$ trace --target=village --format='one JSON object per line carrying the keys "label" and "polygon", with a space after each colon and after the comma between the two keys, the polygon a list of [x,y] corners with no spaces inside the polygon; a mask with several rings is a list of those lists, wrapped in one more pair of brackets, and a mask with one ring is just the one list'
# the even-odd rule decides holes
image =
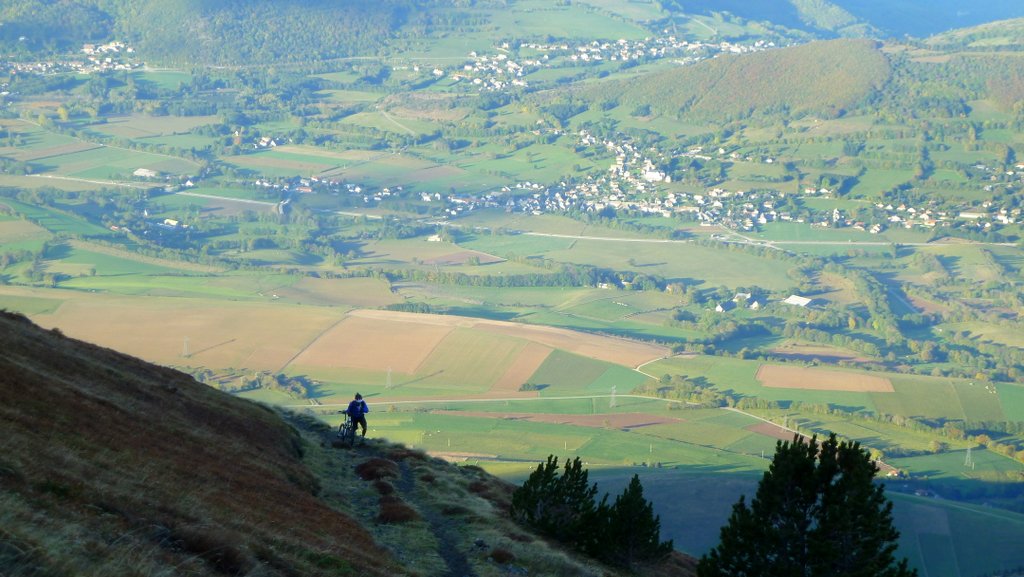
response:
{"label": "village", "polygon": [[142,63],[135,60],[135,49],[121,41],[114,41],[103,44],[85,44],[80,51],[82,59],[70,59],[25,62],[9,61],[0,63],[0,68],[8,74],[37,74],[41,75],[63,73],[89,74],[116,71],[124,71],[133,70],[141,67]]}
{"label": "village", "polygon": [[468,62],[453,70],[434,68],[431,73],[436,77],[450,77],[456,82],[467,81],[481,91],[499,91],[530,86],[526,78],[532,72],[545,68],[572,66],[598,65],[609,62],[632,64],[669,58],[679,65],[693,64],[721,54],[743,54],[775,48],[775,43],[762,40],[749,44],[726,42],[708,43],[687,41],[670,36],[643,39],[639,41],[622,39],[612,42],[594,40],[576,45],[568,43],[504,42],[499,45],[495,54],[480,54],[475,51],[470,52]]}
{"label": "village", "polygon": [[[576,135],[580,146],[596,148],[614,159],[605,173],[551,184],[527,181],[510,184],[483,194],[431,194],[400,186],[386,187],[376,190],[364,185],[331,178],[312,176],[279,180],[257,179],[252,184],[264,189],[274,189],[285,195],[320,193],[345,194],[355,198],[357,204],[370,208],[393,199],[409,199],[438,206],[430,213],[447,219],[455,219],[480,209],[501,209],[511,213],[546,214],[588,214],[611,217],[631,214],[675,219],[710,227],[721,227],[750,233],[771,222],[794,222],[822,228],[847,228],[867,234],[878,234],[889,228],[932,230],[939,227],[961,227],[969,230],[992,231],[1020,221],[1022,208],[1001,206],[991,199],[971,207],[945,207],[899,203],[862,201],[863,208],[854,214],[838,207],[814,210],[801,208],[801,198],[837,198],[835,191],[825,188],[806,187],[799,193],[787,193],[766,186],[751,190],[728,190],[721,186],[711,186],[700,192],[683,192],[664,167],[674,156],[726,162],[755,162],[772,163],[774,159],[744,157],[724,148],[709,150],[697,146],[671,155],[642,149],[629,139],[615,141],[598,139],[584,129]],[[1002,176],[1009,180],[997,183],[1006,191],[1023,182],[1024,166],[1022,162]],[[980,171],[986,181],[993,180],[990,171]],[[996,184],[985,184],[985,190],[995,192]],[[262,136],[261,141],[273,142]]]}

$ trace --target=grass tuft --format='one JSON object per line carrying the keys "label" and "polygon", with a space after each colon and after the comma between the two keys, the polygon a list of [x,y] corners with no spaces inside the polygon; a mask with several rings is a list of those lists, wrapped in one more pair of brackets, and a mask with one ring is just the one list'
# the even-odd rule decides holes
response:
{"label": "grass tuft", "polygon": [[420,519],[419,513],[398,497],[393,495],[382,496],[380,500],[380,508],[377,520],[381,523],[388,524],[394,524],[412,522]]}
{"label": "grass tuft", "polygon": [[399,468],[397,464],[391,460],[375,457],[362,463],[356,467],[356,472],[362,479],[367,481],[399,476]]}

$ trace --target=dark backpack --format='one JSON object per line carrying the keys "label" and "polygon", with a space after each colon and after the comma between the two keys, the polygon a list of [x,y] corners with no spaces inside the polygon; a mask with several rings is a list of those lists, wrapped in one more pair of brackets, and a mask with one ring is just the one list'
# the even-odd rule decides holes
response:
{"label": "dark backpack", "polygon": [[365,408],[364,401],[360,400],[352,400],[348,406],[347,414],[354,419],[361,416],[365,413],[364,406]]}

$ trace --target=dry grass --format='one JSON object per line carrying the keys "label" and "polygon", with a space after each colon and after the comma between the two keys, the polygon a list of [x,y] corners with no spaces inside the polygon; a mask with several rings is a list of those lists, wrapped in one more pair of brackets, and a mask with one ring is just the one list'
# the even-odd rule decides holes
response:
{"label": "dry grass", "polygon": [[208,575],[240,574],[260,565],[266,575],[327,575],[309,556],[325,554],[364,566],[368,575],[406,574],[358,523],[319,500],[320,482],[300,460],[306,448],[300,436],[271,410],[219,393],[177,372],[43,330],[14,315],[2,313],[0,321],[0,434],[4,474],[0,480],[0,492],[6,511],[22,511],[20,518],[4,518],[3,529],[39,557],[31,561],[42,569],[32,575],[90,575],[175,574]]}

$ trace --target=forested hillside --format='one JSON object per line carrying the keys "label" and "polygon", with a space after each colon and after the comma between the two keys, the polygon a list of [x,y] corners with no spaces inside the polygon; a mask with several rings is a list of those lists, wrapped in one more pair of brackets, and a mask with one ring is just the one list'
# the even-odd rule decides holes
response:
{"label": "forested hillside", "polygon": [[[154,60],[170,63],[245,64],[280,61],[313,61],[377,52],[389,35],[404,23],[412,10],[411,3],[398,0],[377,2],[362,0],[286,0],[282,1],[260,0],[73,0],[57,4],[32,0],[17,0],[0,9],[0,38],[13,43],[19,41],[30,49],[75,49],[83,43],[109,39],[125,40]],[[416,10],[427,10],[429,2],[420,2]]]}
{"label": "forested hillside", "polygon": [[756,114],[778,113],[795,115],[813,113],[825,116],[835,116],[862,102],[886,81],[890,73],[888,61],[873,42],[862,40],[835,40],[739,57],[723,56],[692,67],[679,68],[646,77],[634,82],[609,84],[592,90],[594,98],[617,98],[622,105],[648,107],[653,114],[699,121],[726,121]]}

